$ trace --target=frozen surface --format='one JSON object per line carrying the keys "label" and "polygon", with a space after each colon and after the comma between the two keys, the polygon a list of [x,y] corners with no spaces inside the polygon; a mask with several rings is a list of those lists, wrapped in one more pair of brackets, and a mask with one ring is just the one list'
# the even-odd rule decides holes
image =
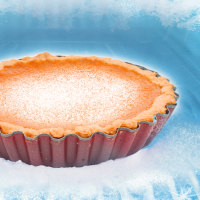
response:
{"label": "frozen surface", "polygon": [[184,199],[184,194],[188,197],[195,197],[200,194],[199,187],[199,182],[200,174],[198,168],[200,164],[199,155],[200,157],[199,148],[200,136],[198,135],[199,127],[190,125],[186,128],[181,125],[176,125],[170,128],[170,121],[162,134],[163,139],[150,147],[143,150],[132,156],[114,161],[110,161],[94,166],[90,166],[79,168],[65,168],[55,169],[47,167],[35,167],[26,165],[20,162],[14,163],[0,159],[0,166],[1,171],[0,178],[1,195],[8,199],[17,196],[17,198],[40,197],[46,199],[52,199],[56,198],[67,199],[77,199],[81,198],[102,199],[106,197],[110,199],[133,199],[140,196],[146,199],[177,199]]}
{"label": "frozen surface", "polygon": [[[114,0],[97,0],[93,1],[87,0],[42,0],[27,1],[21,0],[2,0],[0,5],[0,9],[2,13],[10,12],[18,14],[26,15],[30,15],[34,18],[38,19],[44,23],[49,27],[53,28],[57,28],[61,26],[65,28],[65,29],[69,29],[73,27],[74,19],[77,18],[82,18],[85,14],[89,14],[91,17],[95,17],[97,24],[99,19],[109,16],[116,18],[108,21],[108,24],[114,28],[129,28],[127,20],[132,19],[132,21],[134,16],[146,14],[154,16],[160,20],[162,24],[166,26],[171,25],[175,25],[179,27],[187,28],[191,29],[195,29],[200,27],[200,7],[199,0],[159,0],[161,1],[153,0],[122,0],[118,1]],[[107,21],[103,22],[107,23]]]}
{"label": "frozen surface", "polygon": [[[155,1],[149,1],[144,4],[140,3],[140,13],[132,14],[125,18],[117,17],[123,11],[123,16],[132,11],[128,3],[112,11],[103,9],[98,10],[104,10],[104,15],[99,15],[97,8],[95,12],[98,16],[88,12],[87,8],[82,7],[82,12],[76,15],[75,3],[67,13],[71,13],[74,9],[74,14],[63,15],[64,5],[58,6],[53,9],[49,5],[43,8],[45,13],[38,9],[40,18],[36,11],[36,5],[23,4],[18,0],[17,6],[13,6],[10,1],[2,1],[0,8],[2,10],[0,16],[0,59],[18,58],[28,55],[34,55],[39,52],[48,51],[56,55],[96,55],[116,58],[146,66],[169,78],[176,86],[180,95],[178,106],[169,121],[151,145],[134,155],[126,158],[107,162],[94,166],[79,168],[66,168],[56,169],[45,167],[35,167],[26,165],[20,162],[14,163],[0,159],[0,199],[126,199],[162,199],[166,200],[177,199],[200,199],[200,153],[199,149],[200,143],[200,102],[199,97],[200,89],[200,34],[198,25],[199,19],[199,4],[195,1],[181,1],[181,6],[177,6],[179,1],[162,1],[155,7]],[[26,6],[32,8],[33,12],[14,12],[13,8],[17,10]],[[181,26],[181,20],[192,26]],[[107,1],[116,7],[120,1],[114,5],[114,1]],[[142,12],[142,10],[149,8],[149,12]],[[186,22],[183,16],[188,16]],[[51,11],[57,9],[61,12]],[[190,27],[196,27],[192,31]],[[103,8],[107,7],[102,3]],[[45,10],[50,10],[48,14]],[[170,23],[162,23],[165,21]],[[122,28],[123,23],[125,28]]]}

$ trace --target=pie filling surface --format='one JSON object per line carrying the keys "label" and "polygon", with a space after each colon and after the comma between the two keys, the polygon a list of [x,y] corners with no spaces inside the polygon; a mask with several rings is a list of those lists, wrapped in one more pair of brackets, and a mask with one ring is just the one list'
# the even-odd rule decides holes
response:
{"label": "pie filling surface", "polygon": [[0,71],[0,121],[31,129],[35,129],[62,128],[66,130],[73,130],[80,126],[97,126],[104,127],[110,125],[116,120],[125,120],[134,118],[139,114],[151,108],[156,98],[161,95],[162,91],[161,86],[151,82],[151,81],[137,72],[132,70],[128,70],[119,66],[106,63],[82,57],[75,59],[72,56],[72,59],[57,58],[57,61],[45,59],[38,61],[31,60],[30,62],[21,61],[17,61],[12,65],[4,66],[4,69]]}

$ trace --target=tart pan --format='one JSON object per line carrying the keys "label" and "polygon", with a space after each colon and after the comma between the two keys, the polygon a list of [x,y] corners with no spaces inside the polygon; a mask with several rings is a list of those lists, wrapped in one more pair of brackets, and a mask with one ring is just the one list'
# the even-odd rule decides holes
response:
{"label": "tart pan", "polygon": [[[21,160],[25,163],[37,166],[42,165],[54,167],[72,167],[74,166],[79,167],[87,165],[97,164],[108,160],[120,158],[131,155],[135,153],[150,143],[160,131],[172,113],[177,104],[171,105],[166,105],[167,109],[165,114],[158,113],[154,118],[154,122],[143,121],[139,122],[139,126],[135,129],[131,129],[124,127],[119,128],[113,136],[102,132],[95,132],[88,138],[84,138],[72,133],[58,139],[53,137],[48,134],[43,133],[34,138],[26,137],[23,132],[17,131],[10,134],[4,134],[0,131],[0,157],[13,161]],[[146,68],[139,66],[141,69],[146,70]]]}

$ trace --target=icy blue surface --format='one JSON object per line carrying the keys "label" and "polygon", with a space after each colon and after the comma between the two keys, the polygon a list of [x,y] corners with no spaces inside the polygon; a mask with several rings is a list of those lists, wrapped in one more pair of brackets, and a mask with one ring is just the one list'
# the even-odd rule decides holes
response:
{"label": "icy blue surface", "polygon": [[[149,146],[136,154],[123,159],[107,162],[94,166],[89,166],[81,168],[67,168],[55,169],[41,166],[37,167],[29,166],[20,162],[14,163],[0,159],[0,199],[103,199],[161,199],[165,200],[172,199],[200,199],[200,99],[200,35],[199,28],[193,29],[188,28],[186,19],[183,20],[185,27],[182,23],[182,14],[172,18],[163,16],[163,13],[152,14],[140,12],[124,17],[123,13],[116,12],[116,10],[124,9],[124,13],[131,11],[119,6],[110,12],[109,8],[104,14],[84,12],[85,7],[75,15],[77,9],[71,8],[72,12],[67,15],[61,15],[65,9],[53,7],[56,11],[48,13],[44,7],[41,11],[41,5],[38,6],[38,13],[36,4],[24,12],[24,5],[9,6],[3,0],[4,4],[0,5],[0,60],[5,60],[11,58],[20,58],[28,55],[32,56],[40,52],[47,51],[55,55],[95,55],[115,58],[145,66],[169,78],[173,84],[177,87],[177,91],[180,95],[177,108],[161,132]],[[194,21],[198,6],[193,14],[185,9],[190,23]],[[167,6],[165,13],[174,14]],[[102,9],[106,8],[105,4]],[[19,0],[15,2],[23,2]]]}

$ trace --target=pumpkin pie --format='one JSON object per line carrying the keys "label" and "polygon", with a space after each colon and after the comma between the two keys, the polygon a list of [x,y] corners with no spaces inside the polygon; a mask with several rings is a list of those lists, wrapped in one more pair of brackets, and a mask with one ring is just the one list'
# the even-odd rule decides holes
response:
{"label": "pumpkin pie", "polygon": [[176,104],[176,94],[174,91],[174,86],[164,77],[160,76],[155,72],[149,70],[145,70],[135,65],[112,59],[92,56],[91,57],[71,56],[59,57],[51,55],[48,53],[42,53],[34,57],[25,57],[19,60],[1,61],[0,66],[0,129],[3,134],[9,134],[18,131],[23,132],[27,137],[34,138],[43,133],[49,134],[54,138],[61,138],[72,133],[86,139],[96,132],[102,132],[108,135],[114,135],[120,127],[125,127],[131,129],[136,129],[141,121],[153,122],[155,114],[165,114],[167,110],[167,105]]}

